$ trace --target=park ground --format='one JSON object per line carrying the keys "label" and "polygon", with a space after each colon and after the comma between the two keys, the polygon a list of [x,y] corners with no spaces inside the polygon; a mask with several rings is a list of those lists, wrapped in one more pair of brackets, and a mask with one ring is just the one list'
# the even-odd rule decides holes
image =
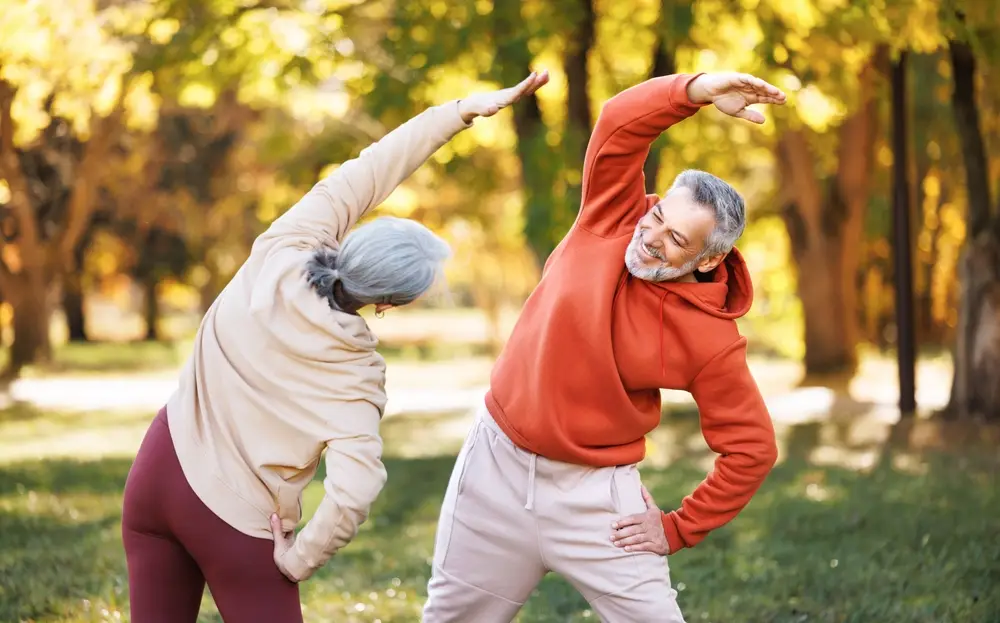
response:
{"label": "park ground", "polygon": [[[759,493],[736,521],[710,535],[701,545],[670,557],[672,579],[689,622],[750,622],[995,623],[1000,620],[1000,436],[995,429],[942,423],[925,417],[946,399],[949,377],[944,359],[922,360],[917,374],[923,411],[915,421],[897,421],[893,361],[868,356],[853,384],[841,391],[797,385],[797,364],[756,358],[752,365],[772,411],[779,435],[780,461]],[[121,492],[132,458],[154,412],[169,393],[185,347],[160,344],[107,345],[63,346],[48,370],[29,372],[0,409],[0,621],[79,622],[128,620],[127,580],[120,536]],[[488,377],[490,359],[474,355],[428,361],[402,355],[389,358],[389,410],[383,426],[389,482],[356,540],[301,588],[306,621],[418,622],[428,576],[436,518],[452,465]],[[699,432],[696,412],[683,395],[666,394],[663,423],[650,437],[641,477],[662,507],[673,507],[703,478],[713,459]],[[597,620],[580,596],[562,579],[551,575],[539,587],[517,620],[529,623]],[[316,481],[306,491],[307,516],[318,504],[321,488]],[[221,621],[206,593],[202,621]]]}

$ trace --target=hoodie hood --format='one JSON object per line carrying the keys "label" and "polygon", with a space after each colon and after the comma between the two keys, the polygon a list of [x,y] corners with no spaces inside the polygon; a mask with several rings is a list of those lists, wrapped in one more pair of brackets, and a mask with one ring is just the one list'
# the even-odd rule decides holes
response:
{"label": "hoodie hood", "polygon": [[749,271],[742,254],[734,247],[718,267],[711,274],[712,282],[666,282],[658,284],[666,290],[679,296],[706,313],[722,319],[736,319],[745,315],[750,309],[753,298],[753,288]]}

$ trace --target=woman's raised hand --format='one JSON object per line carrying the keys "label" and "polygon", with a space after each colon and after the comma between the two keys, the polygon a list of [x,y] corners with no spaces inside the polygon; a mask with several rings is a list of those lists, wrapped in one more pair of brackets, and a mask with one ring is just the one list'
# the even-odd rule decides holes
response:
{"label": "woman's raised hand", "polygon": [[502,109],[515,103],[524,97],[532,94],[549,81],[549,75],[547,71],[533,72],[525,79],[517,85],[496,91],[474,94],[460,100],[459,105],[460,115],[465,122],[469,123],[478,116],[487,117],[494,115]]}

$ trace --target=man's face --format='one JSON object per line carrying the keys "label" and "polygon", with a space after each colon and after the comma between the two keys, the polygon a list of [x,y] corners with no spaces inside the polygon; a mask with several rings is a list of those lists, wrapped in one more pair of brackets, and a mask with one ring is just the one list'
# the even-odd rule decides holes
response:
{"label": "man's face", "polygon": [[703,251],[707,240],[716,225],[712,211],[694,201],[691,191],[683,186],[673,189],[641,218],[625,254],[626,265],[630,273],[637,278],[649,281],[693,280],[692,272],[696,270],[707,272],[716,267],[725,255],[703,258]]}

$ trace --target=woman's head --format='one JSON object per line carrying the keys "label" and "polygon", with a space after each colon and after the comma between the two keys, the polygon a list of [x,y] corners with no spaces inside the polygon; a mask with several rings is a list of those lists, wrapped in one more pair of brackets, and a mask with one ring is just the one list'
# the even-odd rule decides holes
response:
{"label": "woman's head", "polygon": [[356,228],[346,236],[339,250],[318,249],[307,267],[307,277],[311,286],[335,308],[352,312],[366,305],[374,305],[379,310],[412,302],[429,290],[440,274],[443,262],[452,254],[446,242],[422,225],[412,220],[392,217],[381,217]]}

